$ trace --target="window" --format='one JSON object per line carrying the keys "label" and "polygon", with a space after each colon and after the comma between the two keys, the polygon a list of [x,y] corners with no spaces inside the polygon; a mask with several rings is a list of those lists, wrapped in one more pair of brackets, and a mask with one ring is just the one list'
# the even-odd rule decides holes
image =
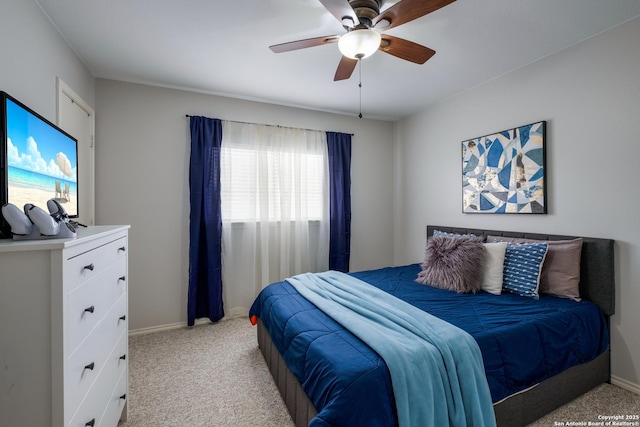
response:
{"label": "window", "polygon": [[325,132],[223,121],[220,166],[222,233],[222,265],[225,294],[233,307],[249,307],[260,289],[270,283],[304,272],[327,270],[329,263],[329,200],[328,151]]}
{"label": "window", "polygon": [[[242,132],[235,132],[231,122],[230,129],[225,128],[221,152],[221,205],[223,222],[314,220],[322,220],[328,207],[326,143],[322,132],[300,130],[248,124],[235,124]],[[245,127],[254,128],[254,132],[246,132]]]}

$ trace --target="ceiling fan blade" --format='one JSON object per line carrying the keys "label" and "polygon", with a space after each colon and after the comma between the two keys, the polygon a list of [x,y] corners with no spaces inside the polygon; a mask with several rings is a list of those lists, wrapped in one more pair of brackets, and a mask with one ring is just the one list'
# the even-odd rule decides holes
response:
{"label": "ceiling fan blade", "polygon": [[383,33],[381,43],[379,50],[405,60],[419,64],[423,64],[436,53],[434,50],[413,42],[400,38],[384,34]]}
{"label": "ceiling fan blade", "polygon": [[357,64],[358,60],[349,58],[344,56],[342,56],[334,77],[334,81],[345,80],[350,78]]}
{"label": "ceiling fan blade", "polygon": [[295,41],[274,45],[269,47],[273,52],[278,53],[286,52],[306,48],[313,47],[336,42],[339,40],[340,36],[334,35],[330,36],[319,37]]}
{"label": "ceiling fan blade", "polygon": [[[322,4],[330,13],[334,15],[339,22],[346,28],[352,28],[359,24],[359,20],[355,12],[347,0],[319,0]],[[347,18],[353,22],[352,24],[346,25],[344,19]]]}
{"label": "ceiling fan blade", "polygon": [[386,10],[376,17],[373,21],[374,26],[379,22],[385,20],[390,24],[382,29],[389,29],[400,25],[428,14],[445,6],[455,1],[456,0],[402,0],[397,3]]}

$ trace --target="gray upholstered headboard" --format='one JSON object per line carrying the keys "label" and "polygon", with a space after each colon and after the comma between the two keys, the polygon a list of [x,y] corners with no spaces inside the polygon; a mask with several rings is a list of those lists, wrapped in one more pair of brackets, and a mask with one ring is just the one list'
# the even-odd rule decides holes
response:
{"label": "gray upholstered headboard", "polygon": [[475,229],[455,227],[427,225],[427,237],[432,236],[434,230],[438,230],[451,233],[458,233],[462,234],[469,233],[479,236],[496,235],[501,236],[545,240],[565,240],[583,237],[583,245],[581,257],[581,267],[580,296],[596,304],[608,316],[615,314],[615,279],[614,256],[614,240],[608,239],[573,236],[555,235],[535,233],[492,230]]}

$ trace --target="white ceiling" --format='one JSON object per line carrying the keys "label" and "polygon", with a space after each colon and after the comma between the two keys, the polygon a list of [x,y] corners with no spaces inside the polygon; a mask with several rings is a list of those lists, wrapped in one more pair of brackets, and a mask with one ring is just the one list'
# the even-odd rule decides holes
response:
{"label": "white ceiling", "polygon": [[[316,0],[36,0],[95,77],[148,84],[352,115],[359,113],[358,68],[349,80],[334,82],[333,77],[340,58],[337,43],[277,54],[267,46],[295,40],[344,33],[341,24]],[[365,117],[393,120],[416,113],[441,100],[542,58],[640,15],[640,0],[458,0],[444,8],[388,31],[392,35],[433,48],[438,53],[422,66],[379,52],[362,61],[362,112]],[[383,9],[396,2],[388,0]]]}

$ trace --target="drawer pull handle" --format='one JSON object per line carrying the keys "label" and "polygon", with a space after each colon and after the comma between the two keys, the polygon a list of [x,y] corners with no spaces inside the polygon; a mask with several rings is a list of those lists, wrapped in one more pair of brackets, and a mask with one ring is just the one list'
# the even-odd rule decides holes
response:
{"label": "drawer pull handle", "polygon": [[119,398],[123,400],[126,399],[126,393],[122,395],[119,397]]}
{"label": "drawer pull handle", "polygon": [[84,425],[86,426],[84,427],[93,427],[95,424],[95,418],[92,419]]}
{"label": "drawer pull handle", "polygon": [[126,315],[121,315],[123,316],[120,316],[118,320],[121,321],[125,321],[126,319]]}
{"label": "drawer pull handle", "polygon": [[119,253],[121,251],[126,252],[126,248],[124,245],[123,247],[119,247],[118,250]]}
{"label": "drawer pull handle", "polygon": [[121,360],[126,360],[126,354],[124,354],[118,358]]}
{"label": "drawer pull handle", "polygon": [[88,270],[93,271],[94,269],[95,268],[93,263],[90,264],[85,266],[84,265],[83,269],[87,269]]}
{"label": "drawer pull handle", "polygon": [[127,280],[126,279],[126,277],[124,276],[122,276],[118,278],[118,282],[123,281]]}
{"label": "drawer pull handle", "polygon": [[94,362],[91,362],[91,363],[85,366],[84,369],[87,369],[92,371],[93,370],[95,366]]}
{"label": "drawer pull handle", "polygon": [[85,308],[84,311],[85,312],[93,313],[95,309],[95,308],[92,304],[92,306]]}

